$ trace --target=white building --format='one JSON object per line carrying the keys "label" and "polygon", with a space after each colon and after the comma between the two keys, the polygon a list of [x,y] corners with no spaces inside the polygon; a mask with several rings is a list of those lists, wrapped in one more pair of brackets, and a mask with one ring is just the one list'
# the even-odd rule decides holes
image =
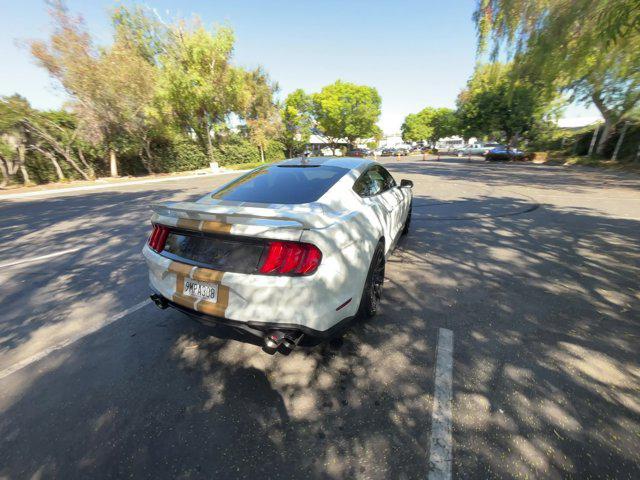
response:
{"label": "white building", "polygon": [[436,149],[443,151],[449,151],[459,149],[474,144],[478,141],[476,137],[470,137],[466,142],[462,136],[452,136],[439,139],[436,143]]}
{"label": "white building", "polygon": [[382,138],[379,143],[379,147],[393,147],[404,143],[402,138],[401,133],[393,133],[391,134],[385,134]]}

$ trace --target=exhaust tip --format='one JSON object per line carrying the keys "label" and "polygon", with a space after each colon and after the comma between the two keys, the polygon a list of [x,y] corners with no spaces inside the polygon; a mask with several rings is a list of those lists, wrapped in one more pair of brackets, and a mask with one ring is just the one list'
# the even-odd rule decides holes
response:
{"label": "exhaust tip", "polygon": [[283,343],[284,337],[284,333],[282,332],[273,330],[268,332],[264,337],[264,345],[269,349],[275,350]]}
{"label": "exhaust tip", "polygon": [[168,303],[166,299],[163,297],[157,294],[153,294],[149,296],[151,297],[150,298],[154,303],[157,307],[164,310],[168,307]]}
{"label": "exhaust tip", "polygon": [[294,331],[288,332],[284,332],[276,330],[272,330],[267,332],[263,338],[265,348],[271,351],[279,350],[281,346],[285,348],[280,350],[281,352],[292,351],[298,344],[304,335],[303,333]]}

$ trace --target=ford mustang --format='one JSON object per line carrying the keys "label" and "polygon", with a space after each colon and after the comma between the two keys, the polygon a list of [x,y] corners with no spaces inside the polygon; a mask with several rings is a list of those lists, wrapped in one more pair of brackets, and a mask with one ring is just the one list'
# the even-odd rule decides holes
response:
{"label": "ford mustang", "polygon": [[223,323],[262,336],[267,352],[293,349],[304,335],[324,339],[339,331],[354,317],[372,317],[377,312],[384,280],[385,261],[401,235],[408,232],[411,220],[412,182],[404,179],[398,184],[383,166],[363,158],[320,158],[292,159],[259,167],[211,192],[195,202],[177,202],[153,205],[152,231],[143,250],[148,267],[153,300],[160,308],[173,307],[206,323]]}

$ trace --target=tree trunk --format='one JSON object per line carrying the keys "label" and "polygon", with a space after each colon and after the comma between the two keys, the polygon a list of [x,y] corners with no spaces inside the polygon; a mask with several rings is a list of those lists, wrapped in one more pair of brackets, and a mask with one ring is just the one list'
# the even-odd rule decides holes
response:
{"label": "tree trunk", "polygon": [[602,156],[604,155],[604,151],[606,147],[607,142],[611,135],[612,134],[614,125],[611,119],[605,118],[603,130],[596,149],[596,154]]}
{"label": "tree trunk", "polygon": [[59,181],[64,181],[65,179],[64,175],[59,164],[56,159],[54,155],[51,154],[50,157],[49,157],[53,165],[57,175]]}
{"label": "tree trunk", "polygon": [[20,165],[20,171],[23,177],[23,182],[26,187],[32,183],[29,176],[28,172],[25,167],[24,165]]}
{"label": "tree trunk", "polygon": [[5,188],[9,182],[10,178],[8,171],[5,164],[4,159],[0,158],[0,172],[2,175],[2,179],[0,182],[0,188]]}
{"label": "tree trunk", "polygon": [[19,167],[20,171],[22,174],[23,178],[23,182],[25,186],[29,185],[31,182],[27,171],[25,165],[25,146],[23,145],[19,145],[18,147],[19,159],[20,162]]}
{"label": "tree trunk", "polygon": [[604,154],[604,150],[609,139],[617,122],[614,117],[615,117],[614,113],[605,105],[598,92],[595,92],[592,96],[592,100],[600,112],[604,119],[604,127],[596,149],[596,154],[601,156]]}
{"label": "tree trunk", "polygon": [[624,139],[629,124],[628,120],[624,125],[621,132],[617,142],[616,145],[612,158],[613,161],[616,161],[619,153],[619,151],[623,143]]}
{"label": "tree trunk", "polygon": [[598,134],[600,128],[600,124],[597,124],[597,125],[594,131],[588,152],[588,156],[590,157],[594,154],[593,153],[595,147]]}
{"label": "tree trunk", "polygon": [[143,146],[144,154],[140,157],[145,158],[146,156],[146,160],[143,160],[143,164],[148,173],[150,174],[154,173],[154,169],[152,167],[153,158],[152,156],[149,142],[145,140],[143,143]]}
{"label": "tree trunk", "polygon": [[210,130],[211,130],[210,125],[206,124],[205,127],[206,144],[207,152],[210,161],[213,161],[213,147]]}
{"label": "tree trunk", "polygon": [[78,147],[77,150],[78,152],[78,156],[85,167],[87,169],[88,175],[91,179],[95,179],[95,172],[91,165],[89,165],[85,158],[81,148]]}
{"label": "tree trunk", "polygon": [[257,147],[259,148],[260,156],[262,164],[263,162],[264,164],[265,160],[264,150],[262,146]]}
{"label": "tree trunk", "polygon": [[79,173],[84,180],[90,180],[90,178],[88,174],[81,169],[78,165],[73,159],[69,151],[64,151],[64,150],[60,152],[68,163]]}
{"label": "tree trunk", "polygon": [[115,150],[111,148],[109,151],[110,174],[111,177],[118,177],[118,168],[117,163],[116,154]]}
{"label": "tree trunk", "polygon": [[54,154],[41,148],[37,146],[32,146],[34,148],[48,158],[51,162],[53,166],[59,181],[65,180],[65,177],[57,160]]}

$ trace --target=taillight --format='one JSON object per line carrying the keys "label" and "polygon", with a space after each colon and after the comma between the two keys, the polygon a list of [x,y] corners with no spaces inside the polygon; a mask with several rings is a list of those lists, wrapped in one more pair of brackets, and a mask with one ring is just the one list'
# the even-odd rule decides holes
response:
{"label": "taillight", "polygon": [[317,270],[322,258],[322,254],[318,248],[311,244],[295,242],[277,241],[273,241],[268,244],[267,251],[259,271],[264,274],[269,274],[276,275],[280,274],[293,275],[308,275],[313,273]]}
{"label": "taillight", "polygon": [[169,228],[165,226],[161,225],[154,224],[152,232],[148,240],[149,245],[155,252],[160,252],[164,249],[165,243],[169,233]]}

